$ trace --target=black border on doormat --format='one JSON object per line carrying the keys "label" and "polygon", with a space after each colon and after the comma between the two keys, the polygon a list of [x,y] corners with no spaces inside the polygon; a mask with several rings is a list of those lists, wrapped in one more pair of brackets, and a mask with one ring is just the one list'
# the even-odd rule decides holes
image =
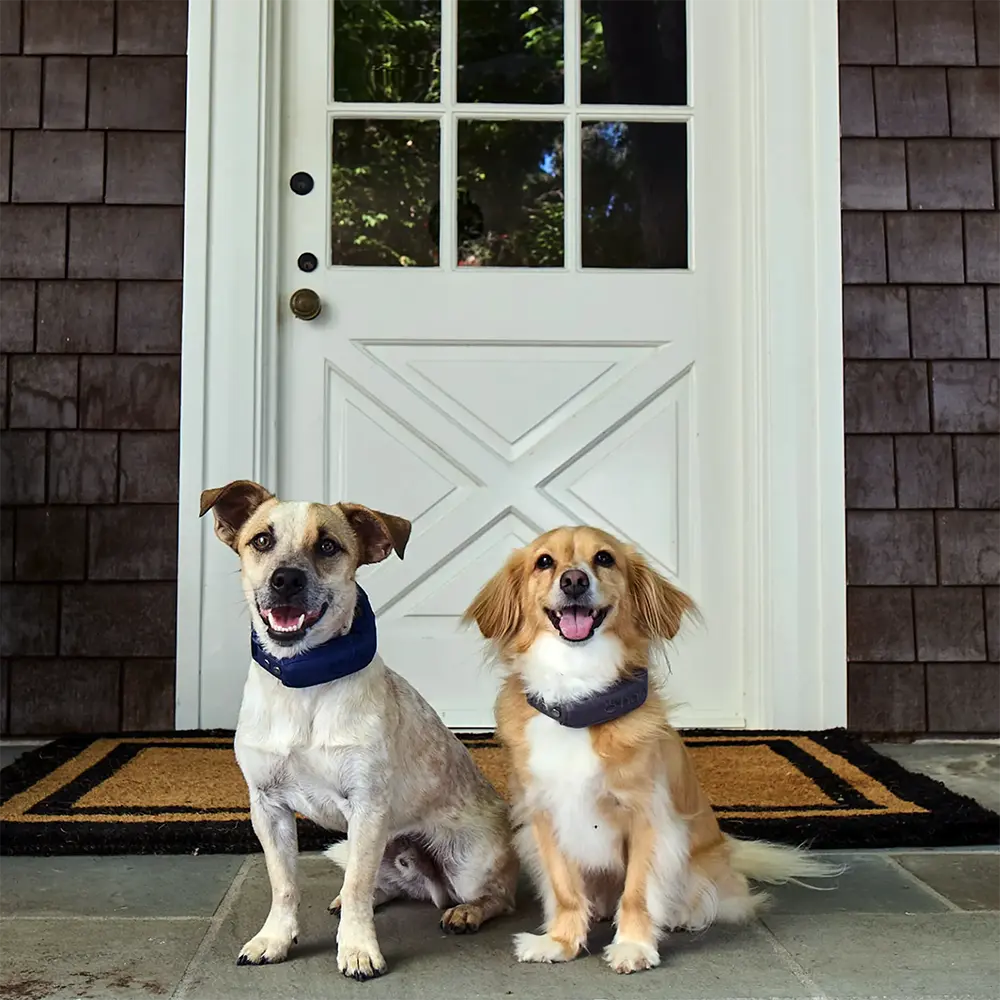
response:
{"label": "black border on doormat", "polygon": [[[742,740],[758,736],[762,742],[796,736],[810,738],[883,784],[892,793],[929,811],[925,813],[876,816],[769,818],[763,810],[760,818],[723,818],[720,822],[728,834],[807,846],[818,850],[952,847],[1000,844],[1000,817],[969,798],[952,792],[938,781],[909,771],[842,729],[817,732],[781,730],[769,731],[700,729],[684,731],[685,739],[731,737]],[[29,823],[6,821],[0,823],[0,855],[231,854],[259,853],[260,848],[248,819],[189,823],[125,823],[76,821],[69,823]],[[30,751],[0,772],[0,802],[5,802],[36,783],[98,739],[207,737],[232,740],[232,730],[125,733],[66,737]],[[319,850],[344,836],[299,820],[299,846],[302,851]],[[490,733],[459,734],[468,745],[494,745]]]}
{"label": "black border on doormat", "polygon": [[763,731],[701,729],[684,731],[685,739],[696,739],[700,736],[797,736],[811,739],[878,781],[898,797],[926,809],[927,813],[856,816],[785,819],[723,819],[720,824],[726,832],[738,837],[771,840],[822,850],[990,846],[1000,844],[1000,816],[969,797],[953,792],[936,779],[910,771],[891,758],[880,753],[843,728],[820,731],[769,730]]}

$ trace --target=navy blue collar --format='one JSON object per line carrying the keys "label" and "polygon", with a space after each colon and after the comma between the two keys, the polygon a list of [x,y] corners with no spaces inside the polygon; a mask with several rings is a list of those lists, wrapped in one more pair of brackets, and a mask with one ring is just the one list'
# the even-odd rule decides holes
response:
{"label": "navy blue collar", "polygon": [[573,702],[550,705],[540,698],[530,693],[526,695],[528,703],[537,711],[551,718],[563,726],[576,729],[585,728],[615,720],[638,708],[645,703],[648,693],[648,672],[643,669],[617,682],[609,688]]}
{"label": "navy blue collar", "polygon": [[251,651],[253,660],[288,687],[303,688],[331,682],[358,672],[370,664],[375,657],[377,646],[376,622],[369,600],[362,588],[358,586],[354,620],[349,633],[331,639],[319,646],[297,655],[284,658],[270,654],[261,646],[252,628],[251,633]]}

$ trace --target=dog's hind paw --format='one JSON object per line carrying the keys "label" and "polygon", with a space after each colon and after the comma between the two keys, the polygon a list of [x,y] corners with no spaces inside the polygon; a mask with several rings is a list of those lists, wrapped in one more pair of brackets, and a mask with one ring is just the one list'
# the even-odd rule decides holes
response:
{"label": "dog's hind paw", "polygon": [[237,966],[274,964],[284,961],[290,947],[297,939],[296,937],[288,938],[279,938],[269,935],[259,934],[244,945],[237,959]]}
{"label": "dog's hind paw", "polygon": [[450,908],[443,913],[440,922],[441,929],[451,934],[466,934],[478,932],[482,922],[482,907],[476,904],[462,903]]}
{"label": "dog's hind paw", "polygon": [[341,911],[342,905],[341,896],[339,895],[328,904],[328,912],[335,915],[339,915]]}
{"label": "dog's hind paw", "polygon": [[647,970],[660,964],[659,953],[655,946],[645,943],[626,941],[616,941],[606,947],[604,951],[604,957],[609,966],[616,972],[622,974],[628,974],[633,972]]}
{"label": "dog's hind paw", "polygon": [[387,965],[377,946],[373,948],[366,948],[362,946],[347,946],[341,945],[338,949],[337,963],[338,967],[344,976],[360,981],[365,981],[380,976],[387,971]]}
{"label": "dog's hind paw", "polygon": [[535,934],[523,932],[514,935],[514,943],[515,955],[519,962],[544,963],[551,963],[568,961],[576,957],[579,951],[579,947],[573,948],[565,943],[554,938],[547,934]]}

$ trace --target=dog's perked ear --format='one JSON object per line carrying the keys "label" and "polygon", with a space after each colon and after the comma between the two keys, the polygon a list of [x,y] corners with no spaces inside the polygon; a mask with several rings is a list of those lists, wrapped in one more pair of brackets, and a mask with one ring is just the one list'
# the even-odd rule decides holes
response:
{"label": "dog's perked ear", "polygon": [[481,589],[463,616],[462,621],[466,623],[475,622],[485,638],[501,642],[513,638],[521,628],[522,614],[520,599],[524,550],[517,550],[510,556],[505,564]]}
{"label": "dog's perked ear", "polygon": [[209,510],[213,511],[215,522],[215,534],[226,544],[236,550],[236,540],[242,527],[253,513],[265,502],[273,498],[273,494],[257,483],[245,480],[237,480],[219,488],[204,490],[201,494],[199,516],[204,516]]}
{"label": "dog's perked ear", "polygon": [[338,507],[344,515],[360,541],[362,550],[360,556],[359,565],[378,563],[387,558],[393,549],[402,560],[411,531],[411,523],[405,519],[368,508],[362,505],[347,503],[338,503]]}

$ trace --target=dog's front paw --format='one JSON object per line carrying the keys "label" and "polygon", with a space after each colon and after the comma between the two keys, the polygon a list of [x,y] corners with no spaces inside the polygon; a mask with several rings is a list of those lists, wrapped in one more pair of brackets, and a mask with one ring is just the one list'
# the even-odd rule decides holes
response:
{"label": "dog's front paw", "polygon": [[387,965],[377,945],[371,946],[355,946],[341,943],[338,947],[338,967],[344,976],[360,981],[365,981],[382,975],[387,969]]}
{"label": "dog's front paw", "polygon": [[546,934],[534,934],[524,932],[514,935],[514,943],[515,955],[519,962],[549,963],[569,961],[574,958],[579,950],[579,946],[575,948]]}
{"label": "dog's front paw", "polygon": [[338,895],[332,900],[328,906],[328,912],[334,915],[340,915],[342,907],[341,895]]}
{"label": "dog's front paw", "polygon": [[476,904],[462,903],[450,908],[443,913],[440,922],[441,929],[451,934],[466,934],[478,932],[482,922],[482,907]]}
{"label": "dog's front paw", "polygon": [[291,945],[296,941],[297,937],[278,936],[260,933],[245,944],[237,959],[237,966],[273,964],[284,961]]}
{"label": "dog's front paw", "polygon": [[616,941],[606,947],[604,953],[605,960],[614,971],[621,974],[628,974],[633,972],[647,970],[657,966],[660,962],[660,957],[657,948],[650,944],[630,941]]}

